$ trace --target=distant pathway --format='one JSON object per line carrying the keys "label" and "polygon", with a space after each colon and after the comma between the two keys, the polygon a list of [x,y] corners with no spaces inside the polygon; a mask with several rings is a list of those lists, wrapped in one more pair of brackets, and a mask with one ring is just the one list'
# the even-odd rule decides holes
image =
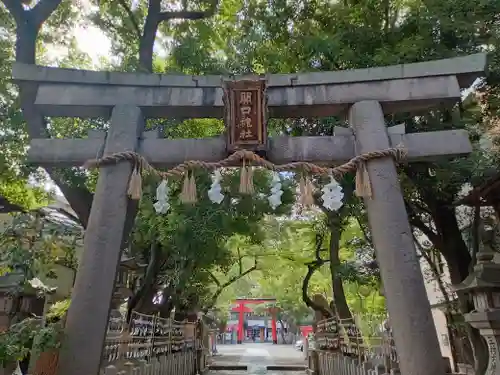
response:
{"label": "distant pathway", "polygon": [[290,345],[255,344],[234,345],[218,345],[217,348],[219,354],[213,358],[213,364],[221,366],[228,365],[236,365],[247,366],[247,371],[235,370],[220,370],[208,374],[213,375],[302,375],[304,372],[294,371],[283,371],[267,370],[265,366],[300,366],[305,364],[303,353],[296,350]]}

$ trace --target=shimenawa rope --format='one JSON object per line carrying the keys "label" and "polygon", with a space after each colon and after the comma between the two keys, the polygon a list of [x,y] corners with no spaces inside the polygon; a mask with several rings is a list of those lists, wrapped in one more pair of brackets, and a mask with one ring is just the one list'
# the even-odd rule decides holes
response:
{"label": "shimenawa rope", "polygon": [[[133,199],[140,199],[142,194],[141,179],[142,174],[153,174],[163,179],[174,177],[184,176],[185,180],[182,194],[186,202],[193,203],[196,199],[196,188],[193,174],[188,173],[197,168],[208,170],[213,170],[225,167],[231,167],[242,163],[242,172],[240,188],[241,193],[249,193],[253,192],[252,175],[252,166],[259,166],[275,172],[290,171],[300,171],[314,175],[329,175],[339,179],[347,173],[356,171],[356,194],[361,197],[370,198],[372,194],[372,187],[365,163],[370,160],[391,157],[397,162],[406,158],[406,150],[400,146],[358,155],[342,165],[333,168],[323,167],[307,162],[294,162],[280,165],[276,165],[251,151],[245,150],[239,150],[219,162],[208,162],[193,160],[182,163],[167,171],[160,171],[151,166],[143,156],[135,152],[121,152],[90,160],[84,164],[84,168],[91,169],[126,162],[133,163],[133,171],[129,183],[128,195]],[[311,185],[306,178],[301,184],[305,184],[306,188],[302,187],[301,190],[310,191],[305,195],[310,195]]]}

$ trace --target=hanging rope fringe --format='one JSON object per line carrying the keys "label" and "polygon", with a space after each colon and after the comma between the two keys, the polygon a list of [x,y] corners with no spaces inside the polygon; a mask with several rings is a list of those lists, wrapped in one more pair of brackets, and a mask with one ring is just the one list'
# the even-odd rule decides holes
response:
{"label": "hanging rope fringe", "polygon": [[250,165],[246,165],[246,161],[244,159],[240,174],[240,181],[239,192],[242,194],[248,194],[250,195],[254,193],[255,189],[254,190],[253,177],[254,171],[252,167]]}
{"label": "hanging rope fringe", "polygon": [[192,171],[191,176],[189,182],[189,195],[190,201],[187,203],[196,203],[197,201],[197,193],[196,182],[195,177],[193,172]]}
{"label": "hanging rope fringe", "polygon": [[300,204],[305,208],[311,208],[314,204],[314,199],[313,195],[314,191],[314,186],[309,178],[302,176],[299,183],[300,198],[299,199]]}
{"label": "hanging rope fringe", "polygon": [[136,162],[129,180],[127,195],[133,200],[140,200],[142,196],[142,181],[140,163]]}
{"label": "hanging rope fringe", "polygon": [[[141,187],[140,178],[141,173],[150,173],[165,179],[184,175],[188,178],[189,194],[186,194],[187,202],[196,202],[196,188],[194,176],[190,182],[188,172],[196,168],[211,170],[238,165],[243,161],[240,179],[240,192],[250,194],[254,192],[253,179],[253,168],[245,164],[250,162],[255,166],[259,166],[276,172],[298,170],[313,175],[332,175],[338,179],[350,172],[356,172],[356,192],[365,197],[372,197],[372,190],[369,176],[366,170],[365,161],[387,157],[392,157],[397,163],[406,157],[406,149],[397,147],[359,155],[342,165],[332,168],[323,167],[307,162],[296,162],[280,165],[276,165],[252,152],[247,150],[240,150],[234,153],[227,158],[218,162],[210,163],[202,161],[187,161],[167,171],[159,171],[152,167],[140,154],[133,152],[121,152],[105,156],[99,159],[88,160],[83,166],[88,169],[98,168],[126,161],[133,162],[135,167],[130,179],[128,193],[131,198],[140,196]],[[304,180],[301,184],[301,196],[311,196],[314,189],[312,182]],[[308,203],[310,198],[304,199],[304,203]]]}
{"label": "hanging rope fringe", "polygon": [[189,199],[189,177],[187,172],[185,175],[183,184],[181,192],[179,196],[182,202],[186,203]]}
{"label": "hanging rope fringe", "polygon": [[193,204],[197,202],[197,198],[196,183],[195,178],[193,173],[188,171],[185,174],[182,190],[180,196],[181,202],[186,203]]}
{"label": "hanging rope fringe", "polygon": [[299,181],[299,201],[302,206],[303,204],[306,191],[306,180],[304,176],[302,175]]}
{"label": "hanging rope fringe", "polygon": [[252,167],[251,166],[247,166],[246,169],[246,177],[244,187],[244,193],[250,195],[254,193],[254,189],[253,178],[254,171]]}
{"label": "hanging rope fringe", "polygon": [[371,182],[366,166],[366,162],[360,162],[356,172],[355,183],[355,192],[358,197],[367,198],[372,198],[372,189]]}
{"label": "hanging rope fringe", "polygon": [[244,159],[243,159],[242,163],[242,167],[240,171],[240,182],[239,191],[241,194],[245,194],[246,192],[246,185],[248,180],[247,177],[247,172],[246,163]]}

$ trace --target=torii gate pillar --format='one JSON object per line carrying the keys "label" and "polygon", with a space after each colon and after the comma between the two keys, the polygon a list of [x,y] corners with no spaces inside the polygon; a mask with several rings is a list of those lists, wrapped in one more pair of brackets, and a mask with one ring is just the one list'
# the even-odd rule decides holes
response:
{"label": "torii gate pillar", "polygon": [[[132,168],[128,162],[122,164],[105,167],[100,170],[91,212],[84,240],[84,249],[76,277],[70,306],[68,311],[65,330],[66,335],[59,362],[58,374],[87,375],[98,375],[109,316],[113,291],[122,250],[121,246],[129,200],[127,196],[127,188]],[[104,155],[124,151],[136,151],[139,137],[143,130],[144,120],[141,109],[130,105],[116,105],[112,111],[111,124],[105,146]]]}
{"label": "torii gate pillar", "polygon": [[[373,197],[365,200],[374,245],[385,291],[391,326],[394,332],[394,338],[400,360],[401,374],[414,375],[444,374],[445,370],[420,267],[416,254],[412,232],[408,219],[394,161],[389,158],[367,161],[367,169],[372,185]],[[360,154],[389,148],[389,139],[381,105],[376,101],[361,101],[352,105],[349,111],[349,122],[356,138],[357,150]]]}

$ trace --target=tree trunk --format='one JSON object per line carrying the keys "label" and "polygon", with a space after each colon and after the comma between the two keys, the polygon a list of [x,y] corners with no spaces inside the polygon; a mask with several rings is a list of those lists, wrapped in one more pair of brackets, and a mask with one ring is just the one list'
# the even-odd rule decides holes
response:
{"label": "tree trunk", "polygon": [[452,284],[457,284],[463,281],[469,275],[472,258],[468,248],[463,239],[454,210],[450,203],[446,202],[438,202],[438,206],[434,208],[432,214],[436,228],[442,242],[434,243],[435,247],[441,252],[447,263],[450,272],[450,276]]}
{"label": "tree trunk", "polygon": [[328,218],[329,222],[329,227],[331,235],[329,248],[330,260],[330,268],[333,291],[333,298],[337,313],[340,319],[353,319],[351,312],[347,303],[342,281],[337,271],[340,266],[339,250],[340,250],[341,225],[339,219],[332,216],[337,214],[333,214]]}
{"label": "tree trunk", "polygon": [[139,42],[139,70],[149,73],[152,73],[153,69],[153,52],[156,36],[160,21],[161,4],[161,0],[149,0],[148,11],[146,18],[142,35]]}
{"label": "tree trunk", "polygon": [[[455,285],[463,281],[469,274],[472,259],[468,248],[463,239],[454,210],[452,203],[434,200],[432,207],[432,215],[440,241],[433,243],[436,248],[440,250],[448,265],[450,275],[451,283]],[[487,345],[478,330],[468,325],[468,331],[474,358],[476,374],[481,375],[485,373],[489,358]],[[459,309],[462,314],[472,311],[473,307],[469,298],[461,293],[458,293]]]}
{"label": "tree trunk", "polygon": [[279,322],[281,326],[281,330],[280,331],[283,343],[283,344],[287,344],[287,340],[286,340],[284,323],[282,319],[278,319]]}
{"label": "tree trunk", "polygon": [[150,257],[143,280],[142,279],[141,285],[134,295],[129,300],[127,306],[127,322],[130,320],[131,314],[134,309],[136,309],[143,299],[151,299],[148,301],[143,301],[147,304],[148,302],[152,305],[153,300],[154,296],[157,292],[155,286],[155,280],[159,270],[161,262],[159,261],[161,250],[161,248],[158,243],[154,242],[150,248]]}
{"label": "tree trunk", "polygon": [[34,20],[33,15],[29,12],[24,11],[23,14],[23,22],[17,24],[16,31],[16,62],[21,62],[27,64],[36,64],[36,41],[38,36],[39,28],[34,24]]}
{"label": "tree trunk", "polygon": [[[456,344],[457,340],[454,339],[454,335],[452,327],[454,321],[452,312],[453,308],[448,292],[442,279],[439,270],[438,265],[435,264],[432,259],[426,251],[419,245],[422,255],[428,264],[430,268],[434,278],[438,285],[440,291],[443,296],[445,308],[445,315],[447,326],[447,330],[449,338],[450,346],[452,357],[454,369],[455,372],[458,372],[457,359],[457,353]],[[418,244],[420,242],[414,241]]]}
{"label": "tree trunk", "polygon": [[316,312],[320,313],[327,318],[331,317],[331,313],[324,307],[316,303],[309,297],[308,293],[309,283],[314,272],[318,269],[320,265],[308,265],[308,271],[303,280],[302,287],[302,299],[305,304]]}
{"label": "tree trunk", "polygon": [[[28,64],[36,64],[36,43],[40,28],[61,2],[61,0],[42,0],[32,9],[28,11],[23,9],[21,4],[12,7],[6,4],[11,14],[16,22],[16,62]],[[19,84],[21,108],[23,112],[23,116],[27,124],[28,133],[30,138],[48,138],[45,121],[43,116],[34,105],[38,88],[36,84],[26,82]],[[92,201],[92,194],[85,189],[81,188],[74,188],[64,184],[58,176],[54,169],[50,168],[46,168],[47,172],[52,179],[59,187],[78,217],[80,222],[84,228],[86,227]]]}

